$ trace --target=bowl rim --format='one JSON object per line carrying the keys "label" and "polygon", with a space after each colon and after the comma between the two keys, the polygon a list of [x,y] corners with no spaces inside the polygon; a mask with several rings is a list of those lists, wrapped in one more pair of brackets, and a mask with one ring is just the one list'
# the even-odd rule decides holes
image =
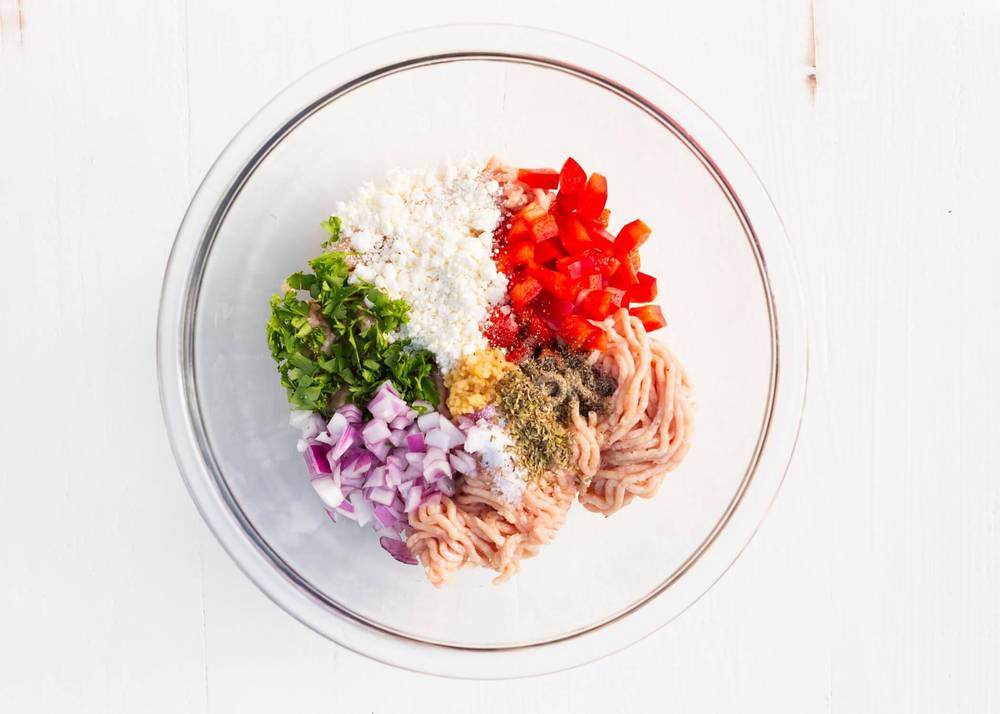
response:
{"label": "bowl rim", "polygon": [[[190,494],[207,525],[240,568],[273,601],[303,623],[337,643],[379,661],[415,671],[464,678],[508,678],[557,671],[588,662],[624,648],[666,625],[703,595],[739,557],[767,513],[790,464],[802,419],[808,373],[808,338],[801,295],[787,237],[775,207],[755,172],[727,135],[693,101],[660,76],[620,54],[568,35],[514,25],[447,25],[414,30],[368,43],[326,62],[289,85],[247,122],[216,159],[193,197],[179,229],[165,270],[157,329],[157,365],[161,404],[173,453]],[[772,366],[769,402],[756,452],[726,514],[692,557],[664,583],[639,601],[594,626],[542,642],[512,646],[478,647],[420,640],[369,621],[326,599],[292,570],[255,530],[231,494],[212,454],[200,416],[193,358],[193,325],[202,278],[215,237],[240,189],[277,143],[314,112],[351,90],[400,71],[451,61],[526,62],[564,71],[607,88],[651,115],[688,145],[720,186],[743,225],[760,268],[771,324]],[[661,594],[679,584],[668,606]],[[724,533],[726,548],[716,547]]]}

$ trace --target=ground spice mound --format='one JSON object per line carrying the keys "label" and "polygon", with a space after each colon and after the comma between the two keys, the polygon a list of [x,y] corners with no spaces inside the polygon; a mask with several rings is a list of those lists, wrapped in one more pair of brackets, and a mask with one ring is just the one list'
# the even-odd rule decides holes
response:
{"label": "ground spice mound", "polygon": [[600,416],[606,413],[610,398],[614,393],[617,385],[614,379],[589,364],[582,355],[568,351],[557,352],[548,350],[539,357],[522,361],[518,366],[528,379],[551,400],[554,413],[561,424],[569,424],[574,404],[579,404],[579,412],[583,415],[593,412]]}
{"label": "ground spice mound", "polygon": [[495,386],[496,400],[494,405],[514,443],[514,451],[518,464],[527,471],[529,478],[542,477],[547,471],[568,466],[572,453],[572,437],[565,425],[560,422],[554,410],[555,402],[519,368],[505,375]]}
{"label": "ground spice mound", "polygon": [[495,384],[505,375],[518,368],[507,360],[502,353],[494,349],[487,349],[463,356],[452,370],[445,376],[444,383],[448,390],[447,405],[453,417],[476,412],[494,401]]}

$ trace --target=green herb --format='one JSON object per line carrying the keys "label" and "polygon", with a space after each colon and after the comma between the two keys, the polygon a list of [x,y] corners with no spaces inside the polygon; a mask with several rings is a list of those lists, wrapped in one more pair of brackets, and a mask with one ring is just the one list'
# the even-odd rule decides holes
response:
{"label": "green herb", "polygon": [[341,219],[337,216],[331,216],[326,220],[321,222],[321,226],[328,232],[329,236],[327,240],[321,245],[324,249],[332,246],[340,240],[341,224]]}
{"label": "green herb", "polygon": [[514,441],[514,452],[518,465],[525,469],[531,477],[538,477],[550,470],[568,465],[572,451],[572,439],[566,427],[560,423],[554,408],[556,404],[545,392],[520,370],[515,370],[501,378],[495,388],[497,410],[504,419],[504,425]]}
{"label": "green herb", "polygon": [[[343,252],[329,252],[310,261],[311,273],[298,272],[286,278],[284,295],[274,295],[271,300],[271,315],[267,325],[268,344],[291,403],[296,408],[328,413],[345,400],[364,405],[385,380],[391,381],[405,401],[425,400],[437,405],[439,397],[432,375],[436,365],[430,351],[415,348],[407,339],[392,340],[391,335],[407,322],[409,307],[404,300],[395,300],[369,282],[348,282],[350,271]],[[339,232],[339,219],[333,217],[325,224],[334,239]]]}

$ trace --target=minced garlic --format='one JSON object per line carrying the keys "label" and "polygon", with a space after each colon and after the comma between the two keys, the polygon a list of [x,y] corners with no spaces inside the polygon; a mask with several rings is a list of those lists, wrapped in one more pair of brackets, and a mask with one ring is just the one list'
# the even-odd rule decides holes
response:
{"label": "minced garlic", "polygon": [[456,417],[465,414],[469,414],[485,407],[493,401],[495,383],[506,374],[517,369],[515,365],[507,361],[502,353],[495,349],[479,350],[461,357],[453,369],[445,375],[445,385],[448,389],[447,405],[452,415]]}

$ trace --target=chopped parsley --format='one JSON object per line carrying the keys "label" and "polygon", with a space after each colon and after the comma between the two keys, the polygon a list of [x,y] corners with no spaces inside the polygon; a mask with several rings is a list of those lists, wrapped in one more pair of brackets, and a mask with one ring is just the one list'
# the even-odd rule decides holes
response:
{"label": "chopped parsley", "polygon": [[[425,400],[437,405],[439,397],[432,373],[436,365],[431,352],[413,346],[408,339],[391,339],[390,335],[408,321],[409,306],[402,300],[393,300],[370,282],[347,282],[350,271],[343,252],[327,252],[310,261],[311,272],[297,272],[286,279],[286,293],[271,298],[271,315],[267,325],[268,344],[293,407],[328,414],[344,401],[365,405],[383,381],[390,380],[406,402]],[[335,243],[339,236],[340,220],[333,216],[324,224]],[[308,293],[309,299],[302,299],[300,290]]]}

